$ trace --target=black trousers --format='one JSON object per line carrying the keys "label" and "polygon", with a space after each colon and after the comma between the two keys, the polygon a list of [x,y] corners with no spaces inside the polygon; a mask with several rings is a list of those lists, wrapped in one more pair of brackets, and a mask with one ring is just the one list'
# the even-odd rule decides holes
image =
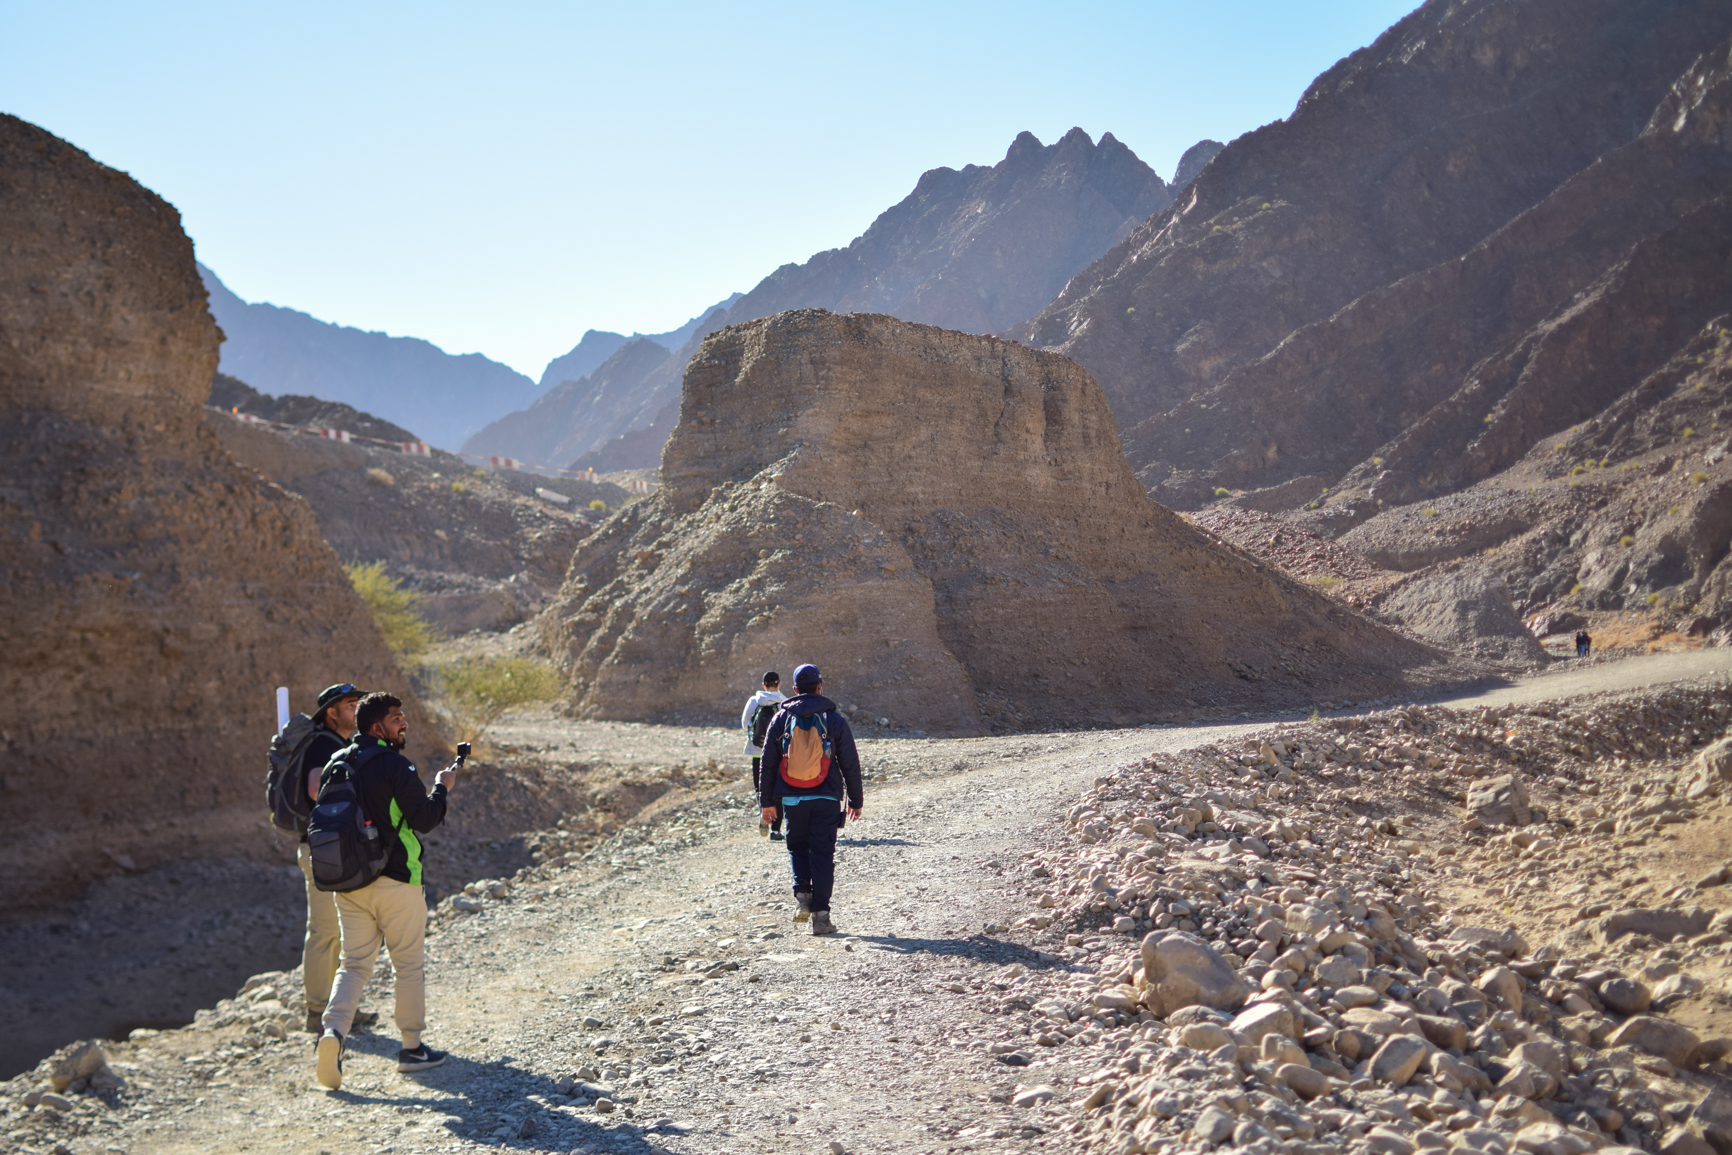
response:
{"label": "black trousers", "polygon": [[[754,756],[751,763],[752,767],[752,777],[755,795],[761,796],[761,756]],[[784,815],[782,805],[778,802],[775,806],[775,817],[770,825],[772,831],[779,831],[782,827]]]}
{"label": "black trousers", "polygon": [[810,909],[829,912],[834,883],[834,858],[837,835],[842,825],[842,813],[838,800],[815,798],[789,806],[786,810],[787,829],[786,844],[789,852],[795,893],[811,892]]}

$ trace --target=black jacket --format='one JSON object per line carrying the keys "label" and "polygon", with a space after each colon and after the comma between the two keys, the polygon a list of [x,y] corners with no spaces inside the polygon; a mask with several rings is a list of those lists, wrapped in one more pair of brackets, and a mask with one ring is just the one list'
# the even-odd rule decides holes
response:
{"label": "black jacket", "polygon": [[832,745],[832,760],[826,780],[820,786],[797,793],[824,795],[841,799],[845,788],[849,807],[858,809],[863,804],[863,791],[860,765],[854,737],[847,719],[828,698],[815,693],[798,695],[782,703],[765,737],[763,771],[760,777],[760,806],[773,806],[782,796],[796,793],[782,781],[779,771],[785,734],[791,717],[821,713]]}
{"label": "black jacket", "polygon": [[[392,845],[382,874],[395,880],[417,886],[422,885],[422,845],[417,835],[435,830],[445,818],[448,794],[444,785],[435,785],[430,793],[424,787],[412,762],[380,739],[358,734],[351,745],[337,752],[336,758],[359,766],[355,779],[365,813]],[[321,791],[329,776],[329,764],[321,778]]]}
{"label": "black jacket", "polygon": [[[328,764],[334,755],[346,745],[346,739],[321,723],[307,743],[302,755],[298,776],[301,791],[305,791],[309,772],[315,769],[321,769]],[[308,839],[303,831],[300,841],[304,843]],[[322,786],[322,773],[319,781]]]}

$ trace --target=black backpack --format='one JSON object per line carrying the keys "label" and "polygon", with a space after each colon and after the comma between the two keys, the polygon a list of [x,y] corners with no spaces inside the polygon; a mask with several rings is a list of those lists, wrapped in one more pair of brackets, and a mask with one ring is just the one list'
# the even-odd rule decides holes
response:
{"label": "black backpack", "polygon": [[760,706],[754,715],[751,730],[751,742],[754,747],[762,748],[768,731],[780,705],[776,703],[767,703]]}
{"label": "black backpack", "polygon": [[267,785],[267,804],[272,824],[285,834],[304,835],[314,802],[307,794],[305,768],[302,764],[308,746],[320,728],[308,715],[296,714],[271,740],[268,757]]}
{"label": "black backpack", "polygon": [[318,801],[312,809],[307,830],[313,884],[320,891],[343,892],[364,888],[380,877],[389,855],[390,843],[367,814],[356,777],[361,768],[385,747],[375,745],[369,748],[347,747],[324,769]]}

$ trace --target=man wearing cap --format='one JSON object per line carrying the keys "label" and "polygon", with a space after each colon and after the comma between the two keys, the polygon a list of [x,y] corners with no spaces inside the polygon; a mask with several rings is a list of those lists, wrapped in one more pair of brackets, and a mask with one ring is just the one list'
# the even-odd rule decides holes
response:
{"label": "man wearing cap", "polygon": [[759,794],[763,822],[773,821],[779,803],[786,823],[786,843],[790,856],[794,892],[798,907],[794,921],[810,920],[814,936],[837,933],[830,914],[834,875],[834,854],[845,794],[850,819],[859,820],[864,799],[858,752],[848,721],[832,701],[822,695],[823,682],[818,667],[804,663],[793,672],[796,695],[783,703],[765,738]]}
{"label": "man wearing cap", "polygon": [[[314,887],[307,835],[302,834],[296,857],[306,881],[307,917],[303,949],[303,983],[307,1007],[306,1029],[315,1036],[321,1033],[321,1021],[340,960],[340,930],[334,894]],[[336,752],[346,746],[356,731],[356,706],[365,693],[349,682],[326,687],[318,696],[313,720],[318,729],[307,742],[302,763],[309,799],[317,800],[321,772]]]}

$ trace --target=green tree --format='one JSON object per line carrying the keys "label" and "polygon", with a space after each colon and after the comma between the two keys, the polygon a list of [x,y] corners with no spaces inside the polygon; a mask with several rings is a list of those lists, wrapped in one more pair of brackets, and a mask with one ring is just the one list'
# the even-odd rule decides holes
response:
{"label": "green tree", "polygon": [[558,697],[562,687],[558,675],[547,663],[524,657],[471,657],[453,659],[433,667],[433,688],[457,741],[478,742],[506,710]]}
{"label": "green tree", "polygon": [[419,594],[403,587],[387,573],[383,562],[345,564],[343,568],[351,583],[367,606],[393,654],[405,666],[415,663],[435,639],[435,632],[418,613]]}

